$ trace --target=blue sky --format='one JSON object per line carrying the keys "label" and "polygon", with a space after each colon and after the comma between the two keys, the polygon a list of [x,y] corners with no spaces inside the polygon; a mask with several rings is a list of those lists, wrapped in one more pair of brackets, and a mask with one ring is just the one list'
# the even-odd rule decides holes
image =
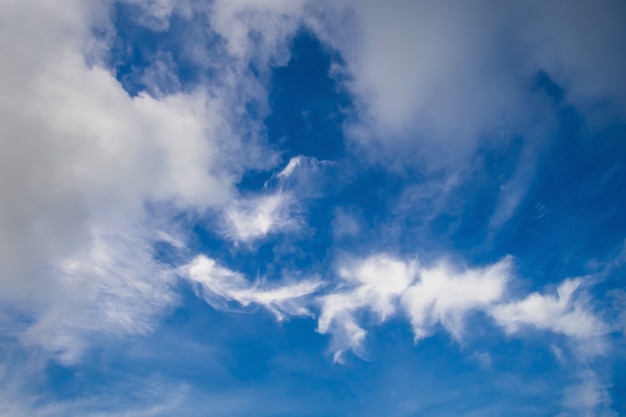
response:
{"label": "blue sky", "polygon": [[0,4],[0,120],[0,416],[155,416],[618,416],[626,414],[626,213],[626,52],[626,8],[622,1],[474,2],[215,0],[25,1]]}

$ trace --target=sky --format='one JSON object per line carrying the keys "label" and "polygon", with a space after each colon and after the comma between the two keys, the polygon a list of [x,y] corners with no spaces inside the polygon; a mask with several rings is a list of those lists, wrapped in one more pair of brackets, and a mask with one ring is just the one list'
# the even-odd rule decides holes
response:
{"label": "sky", "polygon": [[337,0],[0,0],[0,263],[0,417],[138,417],[501,416],[626,416],[626,5],[622,0],[475,1]]}

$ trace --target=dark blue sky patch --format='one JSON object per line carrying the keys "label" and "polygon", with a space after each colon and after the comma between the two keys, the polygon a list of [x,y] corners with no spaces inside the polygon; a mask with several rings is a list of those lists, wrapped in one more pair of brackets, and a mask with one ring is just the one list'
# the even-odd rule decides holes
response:
{"label": "dark blue sky patch", "polygon": [[626,185],[626,130],[620,126],[590,135],[580,128],[580,116],[570,109],[564,109],[562,113],[562,127],[555,137],[552,146],[540,157],[535,179],[517,214],[505,228],[499,238],[498,245],[522,259],[522,268],[528,267],[535,275],[538,284],[561,279],[565,276],[583,275],[590,272],[586,266],[591,259],[604,259],[622,244],[626,231],[626,214],[619,208],[626,206],[626,198],[621,191]]}
{"label": "dark blue sky patch", "polygon": [[298,155],[311,156],[321,160],[335,160],[345,155],[345,147],[342,126],[350,100],[347,94],[330,74],[331,65],[339,60],[337,54],[327,49],[309,32],[302,29],[292,42],[291,58],[287,66],[274,69],[269,94],[269,100],[272,111],[265,121],[267,128],[270,142],[284,153],[285,160]]}

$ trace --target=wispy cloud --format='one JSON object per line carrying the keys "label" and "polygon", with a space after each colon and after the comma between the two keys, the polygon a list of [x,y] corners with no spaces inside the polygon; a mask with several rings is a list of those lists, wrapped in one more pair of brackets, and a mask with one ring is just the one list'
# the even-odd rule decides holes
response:
{"label": "wispy cloud", "polygon": [[255,197],[238,201],[226,210],[225,216],[227,223],[225,234],[236,242],[248,242],[265,237],[270,233],[284,232],[298,229],[302,222],[297,217],[297,203],[294,197],[279,190],[272,194]]}
{"label": "wispy cloud", "polygon": [[217,309],[224,309],[230,301],[238,302],[243,307],[256,304],[264,307],[273,312],[280,321],[286,316],[311,314],[308,308],[308,301],[305,297],[317,291],[322,284],[318,279],[300,280],[296,282],[277,283],[271,283],[264,280],[248,281],[239,273],[219,265],[215,260],[203,256],[199,256],[188,265],[183,268],[183,273],[195,284],[200,296]]}
{"label": "wispy cloud", "polygon": [[580,380],[564,389],[563,398],[563,405],[570,411],[560,414],[564,416],[572,415],[588,417],[596,416],[609,417],[615,417],[619,415],[610,409],[611,402],[607,387],[601,382],[596,374],[588,368],[580,373]]}
{"label": "wispy cloud", "polygon": [[576,292],[583,283],[579,278],[562,282],[554,294],[543,295],[536,293],[531,294],[522,300],[500,305],[493,308],[491,313],[498,323],[503,326],[508,333],[514,333],[525,327],[530,326],[542,330],[547,330],[580,340],[585,340],[585,345],[581,346],[581,350],[588,350],[595,353],[602,351],[603,345],[602,336],[608,332],[608,326],[594,314],[582,296],[577,297]]}
{"label": "wispy cloud", "polygon": [[403,304],[409,313],[416,340],[429,334],[429,328],[436,323],[441,323],[456,339],[461,339],[464,331],[463,317],[472,310],[485,310],[502,298],[507,283],[512,277],[512,258],[504,258],[503,260],[484,268],[477,268],[456,272],[452,266],[443,263],[432,269],[421,270],[419,282],[409,288],[403,298]]}
{"label": "wispy cloud", "polygon": [[33,323],[16,336],[25,344],[42,348],[58,360],[67,364],[79,362],[89,345],[91,339],[103,337],[116,338],[132,334],[144,334],[151,331],[157,324],[159,318],[178,300],[171,287],[175,278],[170,268],[154,260],[151,247],[153,240],[136,231],[115,232],[96,230],[92,245],[83,252],[64,261],[51,271],[50,280],[60,287],[55,290],[46,308],[41,311],[41,306],[34,306],[28,311],[32,316]]}
{"label": "wispy cloud", "polygon": [[341,284],[333,293],[320,297],[321,312],[319,317],[317,330],[322,333],[331,333],[334,339],[331,347],[336,362],[342,362],[342,355],[346,350],[351,349],[357,354],[362,353],[363,343],[366,332],[358,323],[355,314],[364,309],[374,312],[381,322],[395,313],[398,299],[413,281],[416,273],[416,264],[403,262],[383,254],[363,260],[348,261],[346,265],[339,268],[338,274],[341,280]]}
{"label": "wispy cloud", "polygon": [[406,261],[382,254],[351,262],[339,268],[341,283],[336,292],[320,297],[321,309],[318,330],[323,333],[329,332],[334,335],[335,360],[340,361],[342,353],[351,348],[359,354],[366,332],[357,323],[357,314],[361,311],[372,311],[381,322],[400,311],[408,316],[412,325],[416,341],[427,336],[436,324],[442,324],[455,338],[461,338],[463,333],[463,318],[469,311],[486,309],[501,298],[506,284],[510,277],[511,260],[507,258],[487,268],[456,272],[452,266],[443,261],[433,268],[424,267],[415,261]]}
{"label": "wispy cloud", "polygon": [[224,215],[225,224],[222,231],[226,237],[238,243],[251,243],[265,238],[272,234],[294,232],[303,227],[305,223],[304,210],[306,201],[316,195],[320,185],[313,182],[320,177],[320,170],[326,162],[302,156],[297,156],[290,159],[284,168],[267,180],[262,190],[258,193],[240,197],[232,202],[225,210]]}

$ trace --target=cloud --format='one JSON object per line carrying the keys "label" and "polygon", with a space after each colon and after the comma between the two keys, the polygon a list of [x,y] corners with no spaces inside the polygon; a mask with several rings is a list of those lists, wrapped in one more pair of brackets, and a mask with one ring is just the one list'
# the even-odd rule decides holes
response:
{"label": "cloud", "polygon": [[[153,245],[164,238],[157,231],[174,236],[180,247],[186,244],[173,224],[176,215],[226,209],[235,196],[234,186],[246,168],[270,166],[275,160],[274,152],[264,150],[253,121],[241,122],[240,103],[259,98],[258,88],[249,88],[251,76],[239,76],[248,63],[227,57],[217,80],[180,92],[129,95],[115,77],[114,71],[105,65],[110,32],[115,30],[109,14],[110,3],[67,1],[52,6],[45,1],[5,2],[0,7],[2,18],[1,55],[12,57],[0,63],[0,192],[2,203],[0,222],[0,301],[18,311],[11,320],[27,315],[26,324],[21,320],[21,340],[28,345],[38,345],[64,362],[77,361],[95,333],[115,336],[152,330],[158,318],[176,299],[169,286],[176,277],[154,256]],[[153,2],[143,7],[163,22],[173,10],[169,2]],[[104,30],[104,35],[97,35],[95,29]]]}
{"label": "cloud", "polygon": [[26,311],[34,315],[36,321],[16,336],[23,344],[42,348],[64,364],[73,364],[79,362],[90,341],[108,337],[118,338],[131,334],[144,334],[152,331],[159,319],[178,300],[171,287],[174,281],[171,267],[154,260],[150,237],[143,236],[143,230],[128,230],[116,232],[97,230],[90,247],[57,265],[47,278],[58,287],[54,290],[54,298],[42,311],[40,305]]}
{"label": "cloud", "polygon": [[[6,389],[0,394],[0,413],[16,417],[48,417],[62,415],[66,416],[121,417],[154,417],[170,415],[182,409],[186,409],[190,392],[190,387],[183,383],[176,383],[169,381],[155,381],[155,378],[125,381],[121,384],[116,384],[104,392],[86,394],[79,398],[56,398],[48,393],[36,392],[30,384],[31,380],[22,375],[17,375],[10,381],[3,381]],[[187,413],[185,415],[196,415]]]}
{"label": "cloud", "polygon": [[[301,280],[294,283],[281,283],[272,285],[264,280],[248,281],[239,273],[219,265],[216,261],[201,255],[183,268],[181,274],[197,285],[198,294],[216,309],[225,310],[229,308],[228,303],[234,301],[242,306],[259,305],[269,309],[281,320],[292,315],[313,315],[319,307],[317,332],[332,334],[331,349],[335,362],[342,362],[344,353],[350,349],[360,356],[365,356],[364,344],[366,333],[365,326],[382,323],[399,312],[405,313],[409,318],[413,327],[416,341],[430,334],[433,326],[439,323],[458,339],[462,338],[464,330],[464,317],[472,311],[487,310],[502,297],[505,286],[510,278],[512,262],[510,258],[506,258],[490,266],[458,272],[443,260],[436,267],[428,268],[421,266],[414,260],[406,261],[384,254],[377,254],[364,259],[345,259],[337,271],[339,282],[334,289],[325,289],[318,279]],[[364,318],[367,311],[373,315],[374,324]]]}
{"label": "cloud", "polygon": [[[544,71],[565,87],[567,99],[578,105],[586,101],[615,100],[615,110],[623,109],[625,89],[616,74],[626,65],[619,40],[624,36],[623,20],[626,9],[619,1],[602,1],[601,6],[578,2],[574,8],[562,1],[528,2],[504,6],[485,1],[479,2],[470,9],[463,8],[458,1],[428,2],[409,2],[398,0],[384,5],[375,1],[347,1],[324,3],[316,9],[321,18],[310,23],[325,41],[337,48],[346,62],[350,77],[348,84],[361,107],[363,130],[357,129],[369,145],[372,141],[420,137],[420,148],[439,161],[426,160],[431,165],[472,151],[478,140],[487,135],[496,135],[502,130],[523,134],[533,131],[533,120],[538,117],[548,120],[542,113],[544,103],[532,94],[532,80],[539,71]],[[587,26],[594,36],[582,36],[581,24]],[[328,15],[344,17],[334,20]],[[377,143],[384,147],[390,143]]]}
{"label": "cloud", "polygon": [[330,333],[334,336],[331,348],[334,352],[334,359],[337,363],[342,361],[342,354],[349,349],[362,354],[362,345],[366,332],[359,325],[355,316],[360,310],[370,310],[376,315],[378,320],[382,322],[395,313],[398,298],[407,288],[414,278],[416,265],[412,263],[406,263],[383,254],[360,260],[349,261],[339,268],[338,274],[342,284],[333,292],[319,298],[321,312],[319,317],[317,330],[321,333]]}
{"label": "cloud", "polygon": [[[623,38],[623,7],[606,1],[606,7],[549,3],[544,14],[537,5],[515,5],[511,12],[482,2],[469,11],[452,3],[405,2],[390,6],[370,1],[340,3],[346,9],[333,17],[330,6],[294,1],[222,1],[190,3],[165,1],[130,2],[139,6],[137,21],[153,30],[168,31],[171,16],[179,12],[201,36],[180,46],[204,72],[197,83],[182,90],[170,56],[158,54],[142,75],[149,91],[130,96],[106,64],[114,24],[109,20],[111,2],[28,0],[0,4],[0,53],[7,58],[0,63],[0,294],[2,330],[29,348],[68,365],[78,363],[93,342],[152,331],[178,298],[173,287],[182,274],[214,308],[263,306],[281,320],[293,316],[318,316],[318,332],[331,335],[334,360],[340,362],[349,349],[364,357],[367,330],[398,315],[408,317],[417,341],[442,327],[459,341],[468,330],[467,321],[472,312],[484,312],[508,333],[521,336],[523,328],[558,333],[599,353],[607,329],[583,294],[581,280],[565,280],[553,295],[536,293],[511,301],[505,289],[512,277],[510,257],[481,268],[456,268],[446,260],[424,266],[413,259],[382,254],[341,260],[324,282],[316,278],[250,279],[207,256],[186,253],[183,267],[160,260],[153,246],[164,241],[184,253],[186,241],[174,223],[177,217],[211,211],[227,221],[225,235],[238,242],[250,242],[303,227],[306,200],[320,195],[319,174],[328,163],[296,156],[256,194],[240,194],[235,186],[247,168],[273,168],[278,153],[263,146],[263,117],[269,112],[265,87],[273,66],[287,63],[290,39],[305,20],[345,60],[348,77],[341,78],[351,91],[359,115],[345,126],[354,143],[373,159],[395,160],[402,156],[421,170],[436,172],[442,186],[417,187],[415,201],[432,200],[432,208],[446,205],[441,192],[462,185],[459,174],[486,137],[507,138],[520,134],[537,142],[552,128],[553,101],[529,87],[540,69],[564,88],[564,101],[588,112],[608,100],[609,116],[622,110],[626,95],[621,79],[625,64],[615,45]],[[491,224],[498,228],[513,214],[533,176],[535,147],[528,146],[517,173],[504,186]],[[567,403],[590,410],[606,401],[600,383],[586,383],[566,394]],[[86,415],[94,405],[79,403],[54,404],[36,410],[39,415]],[[335,237],[357,235],[361,224],[351,215],[336,211]],[[123,415],[161,415],[178,406],[178,394],[171,403],[119,412]],[[34,415],[27,407],[16,406],[4,395],[0,408],[8,414]],[[260,115],[248,117],[246,107],[258,103]],[[336,24],[344,15],[357,25]],[[163,398],[164,389],[146,401]]]}
{"label": "cloud", "polygon": [[233,0],[218,0],[214,2],[206,2],[209,6],[209,20],[212,28],[225,42],[228,51],[231,56],[251,62],[261,71],[266,71],[273,67],[287,64],[290,55],[289,42],[302,25],[309,1],[303,0]]}
{"label": "cloud", "polygon": [[348,261],[339,268],[340,284],[335,291],[319,298],[321,312],[318,322],[318,332],[331,333],[334,339],[332,345],[336,361],[341,361],[342,354],[349,348],[362,355],[365,331],[357,322],[364,311],[372,312],[380,324],[399,311],[404,312],[411,321],[416,341],[427,336],[435,324],[440,323],[456,338],[461,339],[463,332],[463,317],[473,310],[484,310],[501,298],[506,284],[510,277],[511,259],[507,258],[486,268],[470,269],[456,273],[452,266],[443,261],[433,268],[421,266],[415,261],[406,261],[383,254],[378,254],[364,259]]}
{"label": "cloud", "polygon": [[597,317],[593,314],[583,297],[576,297],[576,293],[582,284],[581,279],[566,280],[558,286],[556,295],[543,295],[536,293],[532,293],[522,300],[496,306],[490,312],[496,321],[509,333],[515,333],[526,327],[532,327],[542,330],[546,330],[565,335],[578,340],[586,340],[585,347],[579,347],[583,351],[603,351],[602,336],[607,333],[608,327]]}
{"label": "cloud", "polygon": [[225,234],[236,242],[250,242],[264,237],[271,233],[283,232],[296,229],[300,226],[300,222],[296,215],[297,205],[293,196],[279,191],[275,193],[241,200],[236,202],[226,210],[225,215],[227,223]]}
{"label": "cloud", "polygon": [[[581,280],[565,280],[558,288],[556,296],[533,293],[520,301],[510,300],[507,289],[514,276],[512,271],[513,261],[511,257],[506,257],[495,263],[481,268],[467,268],[459,270],[443,259],[429,268],[413,260],[405,260],[382,254],[362,259],[353,259],[342,263],[338,270],[339,283],[334,290],[325,293],[317,298],[320,309],[317,330],[321,333],[330,333],[333,337],[331,347],[335,361],[341,362],[343,353],[352,349],[357,355],[364,356],[365,327],[384,322],[390,317],[400,313],[407,316],[411,324],[416,342],[430,335],[439,324],[455,339],[461,342],[466,332],[468,315],[474,312],[484,312],[485,318],[490,317],[509,334],[514,334],[527,327],[564,335],[571,340],[585,340],[584,346],[575,347],[575,351],[583,357],[603,352],[605,348],[604,336],[609,328],[591,310],[584,297],[575,297],[574,293],[581,284]],[[371,322],[366,313],[371,314],[375,319]]]}
{"label": "cloud", "polygon": [[[523,2],[496,5],[488,1],[479,1],[468,8],[456,0],[414,2],[399,0],[389,2],[344,0],[332,2],[318,2],[310,7],[307,23],[324,42],[338,52],[341,59],[336,66],[340,82],[351,92],[355,112],[345,125],[345,132],[354,150],[367,160],[381,162],[393,169],[414,169],[438,179],[453,175],[470,178],[483,149],[506,148],[514,138],[523,144],[513,177],[499,178],[501,189],[489,228],[498,229],[515,214],[535,176],[538,157],[558,132],[559,106],[570,105],[582,114],[588,124],[600,129],[615,120],[626,121],[626,87],[620,76],[626,71],[626,59],[620,39],[626,38],[626,6],[618,0],[605,0],[598,3],[578,2],[573,6],[567,1]],[[540,73],[563,90],[563,99],[552,97],[536,84]]]}
{"label": "cloud", "polygon": [[508,257],[496,263],[485,268],[468,269],[457,273],[450,265],[443,262],[431,269],[424,269],[420,271],[420,279],[403,294],[402,303],[409,314],[416,340],[429,335],[429,330],[434,324],[439,323],[457,339],[462,337],[464,329],[463,317],[472,310],[485,310],[502,298],[507,283],[511,278],[512,259]]}
{"label": "cloud", "polygon": [[353,139],[364,145],[363,151],[377,160],[396,155],[398,150],[412,149],[411,158],[425,168],[454,167],[473,153],[478,138],[505,129],[509,130],[527,122],[528,110],[524,105],[530,100],[524,90],[529,63],[514,61],[502,52],[503,42],[502,33],[507,33],[512,16],[506,16],[501,8],[481,3],[469,10],[458,7],[455,2],[415,2],[394,1],[390,6],[373,1],[354,2],[345,1],[334,6],[333,13],[343,10],[351,16],[351,31],[343,27],[321,23],[320,36],[337,48],[346,62],[350,76],[348,86],[355,96],[361,117],[350,129]]}
{"label": "cloud", "polygon": [[269,234],[297,230],[301,225],[302,221],[300,217],[300,202],[293,193],[285,189],[285,182],[300,166],[303,157],[293,157],[284,168],[265,183],[262,193],[245,198],[241,198],[233,202],[225,211],[224,215],[226,222],[224,233],[227,237],[237,242],[251,242],[265,237]]}
{"label": "cloud", "polygon": [[[215,260],[202,255],[178,270],[178,274],[191,280],[199,296],[220,311],[230,310],[232,301],[243,307],[258,305],[270,310],[280,321],[293,316],[317,316],[317,332],[331,335],[330,349],[335,362],[343,363],[345,352],[350,351],[361,357],[366,357],[365,340],[368,328],[384,323],[391,317],[401,315],[408,319],[412,327],[416,343],[432,334],[439,325],[459,342],[466,336],[469,315],[482,311],[484,319],[492,319],[509,334],[518,334],[524,327],[565,335],[569,341],[586,341],[583,347],[572,344],[577,361],[603,352],[605,348],[604,336],[609,328],[591,311],[589,303],[581,294],[573,296],[582,282],[578,279],[566,280],[558,287],[557,296],[533,293],[518,301],[510,298],[507,285],[513,280],[513,259],[508,256],[495,263],[479,268],[457,268],[443,258],[431,266],[423,266],[414,259],[404,259],[381,253],[364,258],[344,258],[338,265],[336,272],[338,280],[302,279],[294,281],[271,282],[265,279],[249,281],[240,273],[222,266]],[[552,349],[563,362],[563,351],[553,344]]]}
{"label": "cloud", "polygon": [[222,231],[226,237],[238,243],[250,243],[276,233],[293,232],[299,230],[304,224],[303,212],[306,201],[319,195],[320,189],[323,185],[324,168],[331,163],[303,156],[297,156],[291,158],[285,167],[267,180],[260,192],[235,199],[224,212],[225,225]]}
{"label": "cloud", "polygon": [[273,285],[264,280],[248,281],[240,274],[221,266],[214,260],[200,255],[189,264],[182,268],[183,272],[192,282],[196,284],[200,295],[216,309],[223,310],[229,301],[234,301],[245,307],[254,304],[261,305],[274,313],[279,320],[295,315],[311,315],[307,307],[308,302],[305,298],[318,290],[323,283],[316,279],[300,280],[296,282]]}

